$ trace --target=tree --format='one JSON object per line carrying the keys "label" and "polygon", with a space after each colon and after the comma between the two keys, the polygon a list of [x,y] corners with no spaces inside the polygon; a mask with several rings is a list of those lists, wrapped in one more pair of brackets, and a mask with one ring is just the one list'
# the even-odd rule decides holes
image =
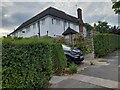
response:
{"label": "tree", "polygon": [[113,5],[112,4],[112,8],[115,12],[115,14],[120,14],[120,0],[116,1],[118,0],[112,1]]}
{"label": "tree", "polygon": [[93,29],[93,28],[90,24],[86,23],[84,24],[88,31],[94,30]]}
{"label": "tree", "polygon": [[115,26],[111,28],[113,30],[109,33],[113,34],[116,34],[120,35],[120,27],[119,26],[117,27]]}
{"label": "tree", "polygon": [[98,26],[97,24],[95,30],[100,32],[101,33],[108,33],[112,30],[111,29],[107,22],[98,21]]}

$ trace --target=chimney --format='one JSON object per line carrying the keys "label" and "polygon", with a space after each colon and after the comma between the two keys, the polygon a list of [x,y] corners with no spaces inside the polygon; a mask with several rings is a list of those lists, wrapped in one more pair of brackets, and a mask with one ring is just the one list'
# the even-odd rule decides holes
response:
{"label": "chimney", "polygon": [[82,11],[79,7],[77,10],[78,17],[79,27],[79,33],[82,34],[83,34],[83,24],[82,15]]}
{"label": "chimney", "polygon": [[79,8],[77,9],[78,19],[82,19],[82,10]]}

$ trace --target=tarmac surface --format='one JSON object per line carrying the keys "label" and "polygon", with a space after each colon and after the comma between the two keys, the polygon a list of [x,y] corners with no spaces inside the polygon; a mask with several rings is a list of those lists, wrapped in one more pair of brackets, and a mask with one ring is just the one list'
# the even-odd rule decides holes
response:
{"label": "tarmac surface", "polygon": [[[104,88],[105,90],[109,88],[118,88],[118,86],[120,86],[118,82],[119,78],[118,77],[120,73],[118,68],[120,67],[119,59],[120,55],[120,51],[116,51],[110,54],[105,57],[96,59],[92,60],[92,59],[91,56],[91,55],[86,56],[85,59],[84,64],[80,65],[78,68],[78,73],[71,76],[55,76],[51,79],[50,83],[52,84],[51,88]],[[90,65],[90,63],[91,59],[94,63],[96,65]]]}

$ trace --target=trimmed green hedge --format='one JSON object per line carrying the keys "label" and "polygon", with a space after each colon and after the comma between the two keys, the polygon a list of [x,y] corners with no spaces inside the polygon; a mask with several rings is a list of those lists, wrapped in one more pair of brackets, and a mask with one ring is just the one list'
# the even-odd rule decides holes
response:
{"label": "trimmed green hedge", "polygon": [[8,38],[2,40],[2,77],[2,87],[5,88],[47,88],[49,84],[48,80],[49,81],[50,80],[52,73],[53,75],[53,70],[55,70],[54,72],[64,69],[66,65],[66,61],[61,45],[54,44],[48,39],[38,39],[34,38],[26,39],[8,39]]}
{"label": "trimmed green hedge", "polygon": [[27,39],[20,40],[16,40],[12,41],[11,39],[4,39],[2,42],[3,46],[2,47],[2,75],[3,79],[2,82],[2,87],[5,88],[44,88],[48,87],[49,82],[48,82],[50,78],[52,73],[51,50],[49,43],[45,43],[38,41],[40,40],[35,39],[31,39],[27,40]]}
{"label": "trimmed green hedge", "polygon": [[95,35],[94,38],[94,48],[95,54],[97,57],[101,57],[106,55],[111,52],[115,50],[120,49],[120,36],[119,35],[109,34],[97,34],[99,35]]}
{"label": "trimmed green hedge", "polygon": [[53,67],[54,73],[59,74],[61,71],[62,73],[63,68],[64,70],[67,65],[67,60],[64,54],[64,52],[61,44],[52,44],[52,58],[54,65],[53,63]]}

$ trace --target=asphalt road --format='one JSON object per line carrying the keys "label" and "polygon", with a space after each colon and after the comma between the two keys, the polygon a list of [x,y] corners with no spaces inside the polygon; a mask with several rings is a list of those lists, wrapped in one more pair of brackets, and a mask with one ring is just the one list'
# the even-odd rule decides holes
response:
{"label": "asphalt road", "polygon": [[80,73],[81,74],[90,76],[97,77],[101,78],[106,79],[117,81],[118,81],[118,77],[120,74],[118,67],[119,67],[120,61],[119,62],[120,51],[116,51],[112,53],[103,58],[102,59],[108,62],[108,65],[100,65],[102,66],[98,65],[100,66],[94,65],[96,66],[91,66]]}

